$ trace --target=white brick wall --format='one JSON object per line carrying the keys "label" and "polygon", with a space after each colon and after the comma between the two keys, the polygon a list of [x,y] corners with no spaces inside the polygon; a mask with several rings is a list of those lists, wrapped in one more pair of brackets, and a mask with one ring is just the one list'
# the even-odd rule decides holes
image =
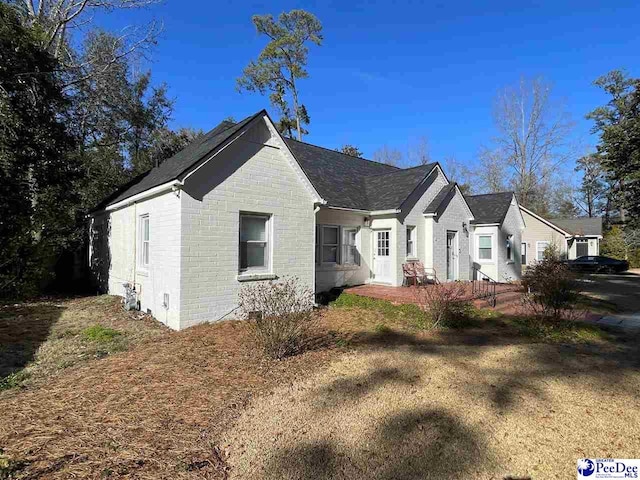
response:
{"label": "white brick wall", "polygon": [[458,259],[457,260],[458,265],[457,280],[470,280],[470,268],[471,260],[470,256],[469,237],[463,230],[462,226],[463,222],[467,224],[467,230],[469,230],[470,218],[470,213],[460,193],[456,193],[444,211],[434,219],[433,226],[433,265],[436,270],[439,280],[443,282],[447,280],[447,231],[455,231],[457,234]]}
{"label": "white brick wall", "polygon": [[[522,232],[521,228],[522,222],[519,210],[518,204],[513,201],[499,230],[498,257],[498,281],[510,281],[520,279],[521,275],[521,246]],[[508,235],[513,235],[513,261],[508,261],[506,244]]]}
{"label": "white brick wall", "polygon": [[[122,284],[127,282],[136,284],[142,311],[150,310],[153,316],[160,321],[175,329],[179,329],[180,300],[180,200],[172,191],[111,212],[106,212],[96,217],[94,227],[104,226],[102,231],[107,233],[106,240],[99,251],[91,251],[94,257],[100,256],[108,266],[108,277],[105,282],[109,294],[123,295],[124,291]],[[144,214],[149,214],[150,230],[150,258],[148,271],[143,271],[139,266],[137,249],[140,241],[138,231],[139,217]],[[169,309],[163,307],[164,293],[169,293]],[[92,263],[96,262],[98,258],[92,258]]]}
{"label": "white brick wall", "polygon": [[398,230],[397,243],[397,257],[399,260],[397,264],[397,277],[402,281],[403,277],[402,268],[402,264],[406,262],[406,226],[416,226],[416,246],[417,258],[427,267],[431,267],[431,260],[428,254],[433,252],[433,236],[426,230],[426,221],[423,214],[426,207],[430,204],[433,199],[448,182],[442,173],[438,169],[437,176],[433,182],[406,216]]}
{"label": "white brick wall", "polygon": [[264,145],[274,143],[264,123],[260,123],[186,180],[181,199],[182,217],[182,231],[181,252],[182,262],[180,327],[184,328],[198,323],[234,317],[238,293],[242,283],[238,281],[239,255],[239,212],[272,214],[272,250],[273,254],[272,271],[277,276],[289,275],[296,276],[310,288],[314,286],[314,202],[310,193],[280,148]]}

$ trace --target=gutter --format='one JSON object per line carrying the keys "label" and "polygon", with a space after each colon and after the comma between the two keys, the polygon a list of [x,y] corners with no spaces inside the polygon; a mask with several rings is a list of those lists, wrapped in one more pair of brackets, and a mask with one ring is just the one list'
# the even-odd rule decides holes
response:
{"label": "gutter", "polygon": [[111,211],[119,209],[148,198],[167,191],[177,191],[181,189],[184,184],[179,180],[173,180],[171,181],[157,186],[127,198],[119,202],[107,206],[104,210],[107,211]]}

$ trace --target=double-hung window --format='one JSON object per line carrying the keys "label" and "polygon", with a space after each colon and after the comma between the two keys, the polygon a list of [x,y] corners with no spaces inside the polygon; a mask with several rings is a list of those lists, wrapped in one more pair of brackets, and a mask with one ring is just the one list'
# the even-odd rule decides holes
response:
{"label": "double-hung window", "polygon": [[342,238],[343,239],[342,246],[342,263],[350,265],[358,265],[359,261],[358,252],[356,243],[357,233],[357,228],[348,228],[344,227],[342,230],[343,233]]}
{"label": "double-hung window", "polygon": [[512,262],[514,257],[513,254],[513,235],[509,235],[507,236],[506,245],[507,257],[507,261]]}
{"label": "double-hung window", "polygon": [[150,260],[150,219],[149,214],[144,214],[139,217],[138,236],[139,240],[138,247],[138,264],[141,269],[146,270],[149,268]]}
{"label": "double-hung window", "polygon": [[252,271],[268,271],[270,267],[269,263],[270,257],[269,253],[270,243],[270,238],[269,228],[270,216],[265,214],[258,214],[240,213],[239,253],[239,264],[241,272]]}
{"label": "double-hung window", "polygon": [[523,242],[521,244],[521,263],[523,266],[527,264],[527,243]]}
{"label": "double-hung window", "polygon": [[322,226],[322,246],[321,250],[322,258],[322,263],[339,263],[339,227],[335,226]]}
{"label": "double-hung window", "polygon": [[548,241],[539,241],[537,242],[536,243],[536,259],[537,261],[541,261],[544,259],[544,255],[545,251],[549,246],[550,242]]}
{"label": "double-hung window", "polygon": [[356,265],[360,265],[360,259],[357,244],[358,227],[343,227],[331,225],[318,225],[316,229],[316,262],[319,264],[332,265],[330,264]]}
{"label": "double-hung window", "polygon": [[406,231],[406,258],[412,258],[416,256],[416,244],[415,246],[416,226],[407,226]]}
{"label": "double-hung window", "polygon": [[478,235],[478,256],[479,260],[493,260],[492,247],[492,235]]}

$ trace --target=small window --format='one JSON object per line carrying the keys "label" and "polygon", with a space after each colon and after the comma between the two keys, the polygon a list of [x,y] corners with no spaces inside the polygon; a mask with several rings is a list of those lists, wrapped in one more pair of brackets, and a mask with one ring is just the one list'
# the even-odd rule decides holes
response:
{"label": "small window", "polygon": [[489,235],[482,235],[478,237],[479,245],[479,260],[492,260],[492,237]]}
{"label": "small window", "polygon": [[343,249],[342,256],[343,264],[358,265],[360,264],[359,258],[359,254],[357,248],[356,242],[357,234],[357,228],[343,228]]}
{"label": "small window", "polygon": [[541,262],[544,258],[544,254],[545,250],[549,247],[550,242],[546,241],[540,241],[536,242],[536,260]]}
{"label": "small window", "polygon": [[149,214],[140,215],[139,226],[139,247],[138,256],[139,266],[144,269],[148,269],[150,261],[150,221]]}
{"label": "small window", "polygon": [[411,258],[416,256],[415,239],[416,226],[407,226],[406,233],[406,256]]}
{"label": "small window", "polygon": [[269,270],[269,216],[256,214],[240,214],[240,226],[239,245],[240,257],[239,262],[241,271],[254,270]]}
{"label": "small window", "polygon": [[339,243],[339,227],[335,226],[324,226],[322,229],[322,235],[323,235],[321,252],[322,256],[322,263],[338,263],[339,259],[338,257]]}
{"label": "small window", "polygon": [[383,231],[377,231],[377,256],[385,257],[390,255],[390,233],[387,229]]}
{"label": "small window", "polygon": [[513,242],[513,235],[508,235],[506,240],[507,260],[508,261],[513,261],[513,246],[512,248]]}
{"label": "small window", "polygon": [[522,265],[526,265],[527,263],[527,244],[523,242],[522,244],[521,242],[521,263]]}

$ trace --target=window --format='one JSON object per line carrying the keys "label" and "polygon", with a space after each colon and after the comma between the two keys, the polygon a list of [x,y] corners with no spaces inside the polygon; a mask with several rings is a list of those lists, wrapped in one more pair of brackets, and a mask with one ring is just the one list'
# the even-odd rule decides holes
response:
{"label": "window", "polygon": [[139,266],[143,269],[148,269],[150,261],[150,229],[149,214],[144,214],[139,217],[139,243],[138,260]]}
{"label": "window", "polygon": [[478,256],[480,260],[492,260],[492,235],[480,235],[478,238],[478,251],[479,255]]}
{"label": "window", "polygon": [[544,258],[544,254],[545,250],[549,247],[550,242],[546,241],[540,241],[536,242],[536,260],[541,262]]}
{"label": "window", "polygon": [[527,263],[527,244],[523,242],[522,244],[521,242],[521,263],[522,265],[526,265]]}
{"label": "window", "polygon": [[415,257],[416,255],[415,242],[415,238],[416,226],[407,226],[406,233],[406,257]]}
{"label": "window", "polygon": [[338,263],[339,232],[339,227],[327,226],[322,226],[322,247],[321,251],[322,257],[322,263]]}
{"label": "window", "polygon": [[269,216],[257,214],[240,214],[240,221],[239,249],[240,255],[240,271],[255,270],[260,270],[265,271],[269,269]]}
{"label": "window", "polygon": [[588,239],[577,239],[576,242],[576,257],[587,256],[589,253]]}
{"label": "window", "polygon": [[331,264],[360,265],[360,258],[357,246],[357,241],[358,227],[343,227],[331,225],[318,225],[316,228],[316,263],[321,264]]}
{"label": "window", "polygon": [[388,229],[383,231],[377,231],[377,256],[390,256],[390,233]]}
{"label": "window", "polygon": [[357,228],[343,228],[343,248],[342,259],[344,264],[359,265],[359,255],[356,244]]}
{"label": "window", "polygon": [[507,238],[506,243],[507,257],[507,261],[513,262],[513,246],[512,248],[513,240],[513,235],[508,235]]}

